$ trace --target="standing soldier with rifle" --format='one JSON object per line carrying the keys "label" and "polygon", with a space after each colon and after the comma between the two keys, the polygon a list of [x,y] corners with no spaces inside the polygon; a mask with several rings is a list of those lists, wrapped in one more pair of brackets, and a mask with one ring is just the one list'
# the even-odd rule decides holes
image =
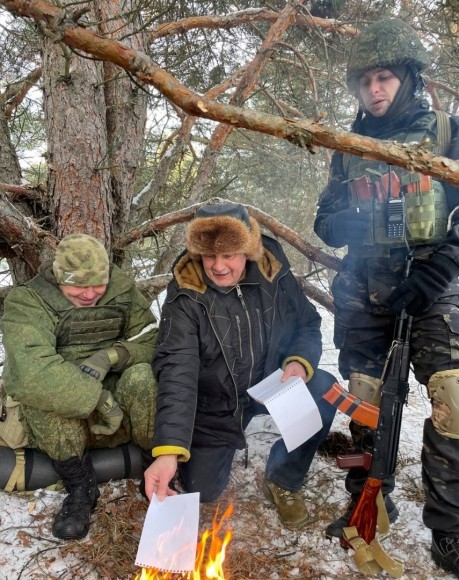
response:
{"label": "standing soldier with rifle", "polygon": [[[387,354],[392,344],[398,313],[412,317],[410,355],[416,379],[427,387],[432,404],[432,416],[425,420],[422,457],[422,475],[426,494],[423,521],[432,531],[432,557],[439,566],[459,576],[459,211],[459,189],[426,176],[379,162],[336,152],[332,160],[329,182],[320,199],[314,228],[319,237],[330,247],[349,247],[332,287],[336,311],[334,340],[339,352],[339,366],[342,376],[349,381],[349,391],[365,401],[379,406]],[[347,85],[359,101],[359,110],[351,130],[361,135],[407,143],[418,142],[428,143],[434,152],[455,159],[459,159],[458,120],[431,110],[421,94],[424,85],[420,72],[429,65],[429,56],[413,29],[397,18],[375,22],[369,26],[353,41],[347,67]],[[352,496],[345,513],[327,527],[326,535],[341,537],[353,513],[369,474],[366,467],[351,467],[346,478],[346,489]],[[352,422],[351,433],[357,450],[372,452],[375,448],[374,432]],[[398,517],[398,511],[389,494],[394,490],[394,474],[387,473],[382,483],[384,502],[391,523]],[[404,280],[407,257],[413,255],[410,275]]]}

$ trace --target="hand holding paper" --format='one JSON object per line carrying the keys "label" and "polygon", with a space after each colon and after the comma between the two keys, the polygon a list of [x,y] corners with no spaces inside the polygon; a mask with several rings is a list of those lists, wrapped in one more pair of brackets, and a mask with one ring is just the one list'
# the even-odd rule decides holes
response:
{"label": "hand holding paper", "polygon": [[280,368],[256,385],[247,390],[248,394],[253,398],[266,406],[281,434],[288,451],[292,451],[319,431],[323,425],[321,416],[317,406],[307,387],[301,378],[294,376],[281,384],[281,379],[284,373]]}
{"label": "hand holding paper", "polygon": [[169,488],[169,484],[176,472],[177,466],[177,455],[164,455],[158,457],[147,469],[144,474],[145,482],[145,492],[150,501],[154,493],[157,495],[159,501],[163,501],[166,496],[176,495],[175,491]]}

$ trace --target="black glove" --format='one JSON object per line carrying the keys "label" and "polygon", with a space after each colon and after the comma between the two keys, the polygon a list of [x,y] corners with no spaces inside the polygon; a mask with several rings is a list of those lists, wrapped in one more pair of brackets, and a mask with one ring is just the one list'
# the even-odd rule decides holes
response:
{"label": "black glove", "polygon": [[327,220],[327,244],[333,247],[341,247],[348,244],[357,243],[363,244],[366,240],[368,236],[370,227],[370,214],[363,212],[359,212],[355,209],[345,209],[329,216]]}
{"label": "black glove", "polygon": [[436,300],[442,295],[454,278],[458,276],[459,272],[459,267],[457,263],[439,251],[431,256],[429,260],[417,266],[410,275],[397,289],[393,291],[388,300],[388,304],[392,310],[398,313],[405,308],[408,315],[416,316],[429,310]]}

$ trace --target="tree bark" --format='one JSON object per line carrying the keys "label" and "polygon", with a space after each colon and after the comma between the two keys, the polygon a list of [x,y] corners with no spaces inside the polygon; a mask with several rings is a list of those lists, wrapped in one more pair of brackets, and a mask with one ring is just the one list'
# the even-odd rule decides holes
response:
{"label": "tree bark", "polygon": [[[241,106],[251,95],[263,69],[270,60],[273,52],[276,48],[276,43],[280,41],[287,29],[291,26],[295,19],[298,7],[289,3],[279,15],[270,28],[258,52],[250,64],[246,66],[234,93],[229,101],[230,105]],[[202,157],[197,176],[194,182],[189,199],[189,203],[195,203],[201,200],[206,187],[215,168],[216,162],[227,139],[234,129],[232,125],[220,123],[215,129]],[[158,264],[162,269],[162,273],[172,264],[175,253],[174,247],[184,240],[185,231],[183,227],[178,226],[175,230],[173,237],[173,243],[171,247],[166,249]],[[161,273],[156,268],[155,273]],[[303,4],[305,0],[298,4]]]}
{"label": "tree bark", "polygon": [[13,12],[42,22],[72,48],[85,51],[97,58],[111,62],[135,75],[139,80],[156,87],[165,97],[189,114],[205,118],[281,138],[313,152],[316,145],[381,161],[423,173],[454,184],[459,183],[459,163],[437,155],[433,155],[426,144],[414,145],[401,144],[364,137],[347,132],[332,130],[319,121],[304,120],[298,121],[223,104],[201,97],[186,87],[171,75],[157,65],[145,54],[128,48],[121,43],[102,38],[72,22],[64,11],[43,0],[0,0],[0,5]]}
{"label": "tree bark", "polygon": [[[115,235],[125,230],[129,221],[136,177],[144,144],[144,134],[147,112],[147,93],[130,78],[111,63],[105,61],[103,69],[106,112],[106,123],[108,150],[108,163],[111,181],[110,185],[113,204],[112,228]],[[124,43],[134,50],[145,51],[147,47],[145,41],[145,33],[134,33],[141,28],[138,0],[98,0],[96,4],[100,23],[100,31],[108,38],[113,38],[122,28],[125,38]],[[132,15],[128,20],[122,18],[122,14],[126,11]]]}
{"label": "tree bark", "polygon": [[110,215],[113,210],[110,194],[110,177],[107,135],[105,121],[104,71],[102,61],[82,58],[54,39],[46,36],[43,49],[43,93],[48,145],[48,192],[54,231],[59,239],[70,233],[83,231],[100,239],[110,251],[111,237],[111,224]]}

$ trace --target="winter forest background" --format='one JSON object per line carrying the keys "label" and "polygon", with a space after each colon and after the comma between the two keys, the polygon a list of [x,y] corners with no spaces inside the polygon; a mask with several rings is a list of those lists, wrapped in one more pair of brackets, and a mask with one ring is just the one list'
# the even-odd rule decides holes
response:
{"label": "winter forest background", "polygon": [[[347,133],[358,106],[345,87],[345,66],[350,43],[364,25],[382,17],[397,16],[412,24],[431,53],[433,64],[427,72],[427,89],[434,106],[455,114],[458,106],[459,6],[453,0],[384,2],[367,0],[327,0],[287,2],[154,1],[148,0],[38,1],[0,0],[0,33],[3,50],[0,65],[0,252],[3,273],[9,273],[12,283],[22,282],[34,274],[40,262],[51,255],[58,240],[70,232],[83,231],[103,239],[116,262],[142,280],[141,286],[153,296],[164,286],[171,262],[182,246],[183,225],[193,214],[186,209],[216,196],[249,204],[254,217],[285,243],[297,275],[312,278],[317,270],[339,268],[339,261],[311,232],[317,197],[326,182],[328,166],[333,149],[374,156],[451,180],[459,180],[459,166],[431,156],[427,147],[399,147],[385,143],[364,141]],[[305,291],[330,308],[326,288],[315,290],[305,282]],[[1,289],[0,306],[8,289]]]}
{"label": "winter forest background", "polygon": [[[216,197],[245,203],[267,232],[281,239],[307,295],[332,317],[333,309],[327,286],[343,255],[323,246],[312,231],[316,202],[327,179],[329,162],[334,149],[373,157],[459,183],[459,164],[430,155],[429,146],[402,146],[360,138],[348,133],[358,105],[345,86],[345,69],[350,42],[366,24],[383,17],[398,16],[413,26],[432,55],[432,66],[426,72],[426,93],[434,107],[456,115],[459,102],[459,3],[454,0],[315,0],[290,2],[159,0],[55,0],[0,0],[0,257],[0,313],[10,286],[32,277],[42,260],[51,257],[58,241],[70,232],[83,231],[104,240],[115,262],[131,273],[153,301],[167,283],[171,262],[182,248],[184,226],[199,204]],[[0,375],[3,356],[0,344]]]}

